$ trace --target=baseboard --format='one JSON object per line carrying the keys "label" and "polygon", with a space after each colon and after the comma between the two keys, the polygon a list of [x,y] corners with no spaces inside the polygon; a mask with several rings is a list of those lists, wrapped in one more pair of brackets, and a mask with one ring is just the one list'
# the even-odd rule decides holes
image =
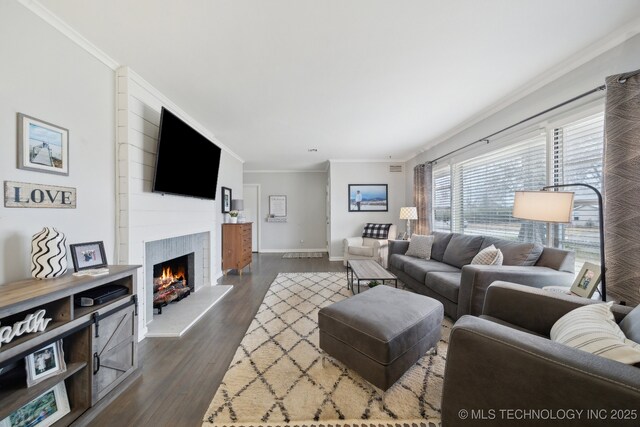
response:
{"label": "baseboard", "polygon": [[344,261],[344,257],[329,257],[329,261]]}
{"label": "baseboard", "polygon": [[325,253],[327,252],[327,248],[317,249],[299,249],[301,248],[293,249],[267,249],[261,248],[259,253],[278,253],[299,252],[305,252],[303,253],[312,252],[321,252]]}

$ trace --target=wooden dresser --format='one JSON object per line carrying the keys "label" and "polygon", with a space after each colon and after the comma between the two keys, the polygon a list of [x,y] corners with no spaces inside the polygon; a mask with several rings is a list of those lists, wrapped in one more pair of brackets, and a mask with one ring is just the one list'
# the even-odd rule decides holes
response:
{"label": "wooden dresser", "polygon": [[242,269],[252,263],[252,223],[226,223],[222,225],[222,269],[225,276],[228,270],[235,269],[242,275]]}

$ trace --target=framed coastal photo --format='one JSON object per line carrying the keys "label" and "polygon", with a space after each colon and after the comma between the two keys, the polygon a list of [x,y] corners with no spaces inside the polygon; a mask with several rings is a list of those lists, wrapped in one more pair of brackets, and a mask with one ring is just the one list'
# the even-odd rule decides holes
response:
{"label": "framed coastal photo", "polygon": [[69,130],[24,114],[18,113],[18,127],[17,131],[18,143],[18,168],[28,170],[64,175],[69,175]]}
{"label": "framed coastal photo", "polygon": [[229,213],[231,209],[232,191],[230,188],[225,187],[221,187],[222,191],[222,213]]}
{"label": "framed coastal photo", "polygon": [[60,382],[9,415],[9,416],[0,421],[0,427],[16,427],[20,426],[39,427],[45,427],[50,426],[70,412],[70,408],[65,386],[64,382]]}
{"label": "framed coastal photo", "polygon": [[45,379],[66,371],[66,364],[64,360],[64,356],[61,339],[44,347],[25,357],[25,363],[27,374],[27,384],[29,388]]}
{"label": "framed coastal photo", "polygon": [[88,269],[92,269],[104,267],[107,267],[107,260],[103,242],[99,241],[95,242],[90,242],[70,245],[70,249],[74,266],[76,272]]}
{"label": "framed coastal photo", "polygon": [[348,194],[349,212],[388,212],[388,184],[348,184]]}
{"label": "framed coastal photo", "polygon": [[570,290],[571,293],[590,299],[597,288],[601,278],[601,270],[600,266],[586,261],[576,278]]}

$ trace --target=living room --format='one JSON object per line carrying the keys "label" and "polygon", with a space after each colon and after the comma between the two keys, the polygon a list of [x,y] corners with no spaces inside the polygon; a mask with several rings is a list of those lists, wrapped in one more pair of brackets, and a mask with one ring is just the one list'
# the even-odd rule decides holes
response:
{"label": "living room", "polygon": [[[267,425],[288,422],[313,424],[313,417],[252,419],[252,415],[209,420],[224,389],[231,363],[239,362],[245,339],[277,281],[320,277],[323,281],[346,280],[343,239],[361,235],[365,223],[394,224],[397,234],[409,231],[400,208],[416,206],[426,209],[411,224],[414,233],[448,232],[530,241],[575,252],[574,276],[586,262],[600,266],[603,245],[618,254],[606,261],[609,299],[637,306],[639,292],[632,275],[616,281],[616,272],[638,262],[634,214],[615,227],[614,221],[599,222],[597,201],[590,190],[576,190],[571,226],[557,225],[551,240],[538,226],[522,227],[512,216],[513,193],[571,181],[590,184],[605,192],[604,140],[607,97],[606,78],[640,69],[640,2],[618,1],[614,7],[600,0],[556,2],[456,1],[447,7],[434,1],[381,2],[189,2],[115,1],[108,5],[72,0],[15,0],[0,3],[3,68],[0,126],[5,140],[0,149],[5,202],[0,215],[0,285],[32,279],[32,238],[46,226],[64,233],[67,246],[101,241],[105,264],[143,266],[120,274],[130,278],[127,293],[136,294],[135,333],[139,369],[117,387],[120,395],[85,403],[100,410],[75,424],[105,425],[116,417],[125,425]],[[221,149],[214,201],[159,193],[152,191],[163,107]],[[376,389],[334,360],[329,364],[357,384],[335,399],[368,387],[365,402],[369,422],[439,422],[446,351],[425,356],[434,363],[424,378],[438,378],[404,409],[394,409],[405,395],[389,393],[385,398],[389,411],[379,410]],[[194,244],[198,279],[193,295],[157,313],[149,280],[152,243],[186,236],[188,241],[166,243],[175,247]],[[68,138],[66,173],[47,173],[21,166],[21,121],[25,117],[64,130]],[[222,198],[227,188],[230,202],[244,202],[240,223],[252,223],[251,264],[238,270],[224,268],[223,229],[232,220]],[[10,207],[6,202],[17,199],[15,185],[49,194],[73,194],[73,207]],[[379,185],[386,189],[386,210],[352,208],[351,186]],[[428,202],[416,200],[415,170],[426,163],[434,198]],[[186,326],[175,335],[157,328],[179,306]],[[612,420],[580,419],[555,421],[562,425],[616,425]],[[76,360],[67,360],[68,377],[91,383]],[[526,425],[512,419],[497,420],[485,412],[485,425]],[[351,420],[341,405],[330,398],[340,414],[319,420]],[[505,183],[490,168],[497,163],[514,184]],[[623,243],[598,236],[600,225],[608,236],[627,234]],[[74,400],[75,382],[66,380],[73,414]],[[418,417],[411,411],[427,400],[427,409]],[[52,303],[60,313],[54,322],[64,318],[64,304]],[[68,277],[76,265],[68,248]],[[37,397],[26,386],[20,400]],[[284,402],[288,414],[302,402]],[[272,406],[269,399],[242,405]],[[71,307],[66,308],[72,317],[87,312]],[[552,157],[563,143],[565,158]],[[185,314],[201,298],[208,303]],[[311,396],[318,387],[296,391]],[[584,132],[597,142],[584,143]],[[56,425],[70,424],[69,415]],[[176,173],[190,166],[177,164]]]}

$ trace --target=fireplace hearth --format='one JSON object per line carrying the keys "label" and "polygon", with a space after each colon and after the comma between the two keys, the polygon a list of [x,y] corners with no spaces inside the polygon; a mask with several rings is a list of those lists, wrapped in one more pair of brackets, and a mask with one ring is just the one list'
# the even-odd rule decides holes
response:
{"label": "fireplace hearth", "polygon": [[166,306],[170,303],[177,302],[189,296],[194,290],[193,276],[194,262],[193,263],[194,253],[185,255],[153,265],[153,308],[157,310],[157,314],[162,314],[162,308]]}

